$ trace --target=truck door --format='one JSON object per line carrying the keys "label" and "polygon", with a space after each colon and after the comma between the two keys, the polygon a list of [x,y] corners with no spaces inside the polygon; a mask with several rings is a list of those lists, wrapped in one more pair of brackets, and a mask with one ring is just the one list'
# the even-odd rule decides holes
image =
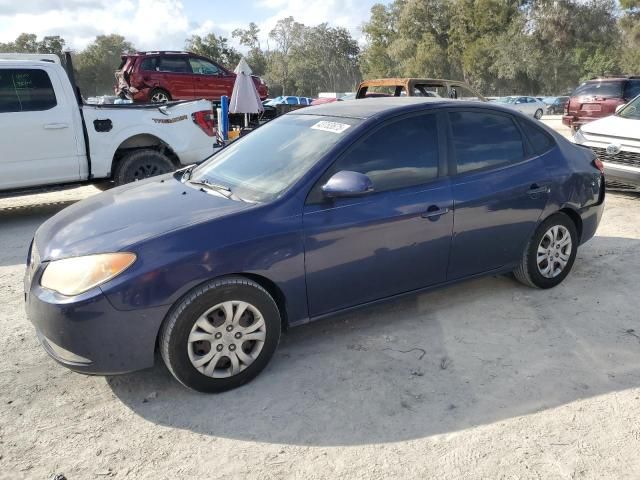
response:
{"label": "truck door", "polygon": [[81,133],[74,121],[73,109],[77,108],[75,101],[66,97],[62,81],[68,81],[65,77],[61,79],[53,69],[24,66],[17,68],[0,68],[0,131],[3,139],[0,157],[0,190],[76,181],[80,179],[80,161],[85,161],[79,141],[75,136]]}

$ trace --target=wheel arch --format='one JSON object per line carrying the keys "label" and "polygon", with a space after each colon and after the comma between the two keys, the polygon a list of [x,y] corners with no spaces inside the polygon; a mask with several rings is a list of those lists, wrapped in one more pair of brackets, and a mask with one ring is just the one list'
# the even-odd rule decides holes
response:
{"label": "wheel arch", "polygon": [[120,143],[116,149],[112,158],[111,173],[112,177],[117,168],[119,163],[125,156],[135,150],[152,149],[160,152],[167,156],[176,168],[181,166],[180,161],[178,156],[168,143],[157,136],[149,133],[138,133],[127,138]]}
{"label": "wheel arch", "polygon": [[577,211],[569,207],[564,207],[557,211],[559,213],[563,213],[567,215],[572,221],[576,227],[578,235],[578,243],[581,243],[582,236],[583,230],[583,223],[581,217]]}

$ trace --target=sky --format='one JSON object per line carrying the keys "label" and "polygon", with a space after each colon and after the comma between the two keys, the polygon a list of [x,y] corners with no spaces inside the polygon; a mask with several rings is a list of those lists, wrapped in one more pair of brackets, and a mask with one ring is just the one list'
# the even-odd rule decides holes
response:
{"label": "sky", "polygon": [[244,28],[250,22],[255,22],[262,30],[263,43],[278,19],[290,16],[307,25],[316,25],[323,22],[348,28],[356,39],[362,40],[361,25],[368,19],[371,6],[376,3],[390,3],[388,0],[54,0],[0,0],[0,42],[12,41],[21,33],[36,33],[39,39],[46,35],[61,35],[67,42],[67,46],[77,50],[82,49],[98,35],[116,33],[123,35],[141,50],[159,50],[182,49],[186,38],[194,34],[202,35],[213,32],[231,39],[231,32],[236,28]]}

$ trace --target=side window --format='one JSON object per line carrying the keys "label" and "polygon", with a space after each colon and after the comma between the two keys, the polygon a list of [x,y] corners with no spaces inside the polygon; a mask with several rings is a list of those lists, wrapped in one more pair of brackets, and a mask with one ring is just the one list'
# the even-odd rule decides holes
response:
{"label": "side window", "polygon": [[205,60],[196,58],[189,58],[189,62],[192,70],[194,74],[211,75],[217,75],[221,73],[219,68],[214,64]]}
{"label": "side window", "polygon": [[142,60],[142,61],[140,65],[140,70],[143,71],[156,71],[156,69],[158,57],[147,57]]}
{"label": "side window", "polygon": [[53,87],[48,74],[44,70],[36,69],[0,69],[0,113],[16,112],[37,111],[48,110],[55,107],[57,103]]}
{"label": "side window", "polygon": [[438,177],[438,143],[437,122],[435,114],[429,114],[402,119],[394,122],[370,135],[353,147],[332,166],[329,176],[339,171],[346,170],[359,172],[367,175],[372,180],[375,192],[379,192],[418,185]]}
{"label": "side window", "polygon": [[191,73],[190,67],[185,57],[174,57],[166,56],[161,58],[159,64],[159,71],[177,73]]}
{"label": "side window", "polygon": [[457,164],[457,173],[464,173],[481,169],[505,165],[523,160],[525,155],[521,135],[514,122],[510,117],[486,112],[457,111],[449,113],[450,122],[453,136],[452,141]]}
{"label": "side window", "polygon": [[528,97],[528,100],[527,98],[528,103],[537,103],[536,99],[532,97]]}
{"label": "side window", "polygon": [[548,134],[538,127],[525,120],[519,119],[519,123],[532,146],[535,153],[538,155],[545,153],[556,145],[554,139]]}
{"label": "side window", "polygon": [[640,95],[640,80],[630,80],[626,82],[624,94],[624,99],[630,100],[634,98],[638,95]]}

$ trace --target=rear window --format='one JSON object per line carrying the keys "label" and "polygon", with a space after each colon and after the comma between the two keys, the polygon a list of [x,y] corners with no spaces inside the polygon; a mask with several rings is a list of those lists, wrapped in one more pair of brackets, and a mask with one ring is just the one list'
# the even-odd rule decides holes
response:
{"label": "rear window", "polygon": [[35,111],[41,111],[48,110],[56,106],[57,102],[52,84],[48,74],[44,70],[36,69],[2,69],[0,72],[0,113]]}
{"label": "rear window", "polygon": [[600,81],[596,82],[588,82],[581,85],[573,92],[573,96],[592,96],[608,98],[622,98],[623,94],[623,81]]}
{"label": "rear window", "polygon": [[639,95],[640,95],[640,79],[635,80],[630,80],[626,83],[625,87],[624,98],[628,100],[632,99]]}
{"label": "rear window", "polygon": [[517,120],[519,122],[526,136],[527,136],[536,155],[540,155],[546,152],[555,146],[555,143],[551,136],[536,126],[531,124],[531,122],[519,119]]}
{"label": "rear window", "polygon": [[157,62],[158,57],[147,57],[142,60],[142,61],[140,65],[140,70],[143,71],[154,71],[156,70]]}
{"label": "rear window", "polygon": [[162,57],[159,63],[159,71],[167,72],[180,73],[191,73],[191,69],[185,57]]}

